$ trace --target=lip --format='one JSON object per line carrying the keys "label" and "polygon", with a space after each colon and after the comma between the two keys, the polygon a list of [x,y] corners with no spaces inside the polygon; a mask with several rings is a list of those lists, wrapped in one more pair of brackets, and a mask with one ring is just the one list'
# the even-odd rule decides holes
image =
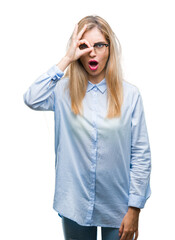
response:
{"label": "lip", "polygon": [[[91,60],[88,62],[89,66],[89,68],[93,71],[97,70],[99,64],[98,63],[98,61],[93,59],[94,60]],[[94,66],[90,65],[91,62],[94,62],[98,64]]]}

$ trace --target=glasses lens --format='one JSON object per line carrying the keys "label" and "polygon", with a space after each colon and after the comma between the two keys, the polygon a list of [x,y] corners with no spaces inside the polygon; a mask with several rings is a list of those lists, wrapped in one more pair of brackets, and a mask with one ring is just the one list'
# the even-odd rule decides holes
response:
{"label": "glasses lens", "polygon": [[106,48],[105,44],[101,43],[97,43],[99,44],[95,44],[94,48],[95,48],[96,53],[104,53]]}

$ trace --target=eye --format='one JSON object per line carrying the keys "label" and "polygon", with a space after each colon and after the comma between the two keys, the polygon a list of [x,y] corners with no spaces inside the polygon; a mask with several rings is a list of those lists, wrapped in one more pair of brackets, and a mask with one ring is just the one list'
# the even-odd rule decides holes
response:
{"label": "eye", "polygon": [[94,47],[99,48],[101,48],[105,45],[102,43],[98,43],[94,45],[96,46]]}
{"label": "eye", "polygon": [[80,50],[88,48],[89,47],[85,44],[82,44],[79,46]]}

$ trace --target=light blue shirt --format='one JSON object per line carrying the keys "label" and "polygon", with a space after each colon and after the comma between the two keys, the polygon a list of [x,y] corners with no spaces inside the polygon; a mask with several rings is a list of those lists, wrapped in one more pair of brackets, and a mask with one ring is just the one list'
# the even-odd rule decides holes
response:
{"label": "light blue shirt", "polygon": [[23,95],[24,101],[26,105],[35,110],[46,111],[54,111],[55,129],[55,192],[54,196],[53,207],[60,217],[64,216],[84,226],[98,226],[119,228],[123,218],[128,210],[128,206],[140,208],[144,208],[146,201],[151,195],[150,183],[151,163],[151,153],[144,113],[142,98],[137,87],[123,80],[124,100],[122,107],[122,116],[119,118],[105,119],[107,111],[107,87],[105,77],[99,84],[92,84],[89,80],[86,94],[83,100],[83,106],[84,112],[83,116],[75,115],[71,110],[71,103],[68,89],[65,88],[69,82],[69,78],[63,77],[64,73],[54,64],[47,72],[38,77]]}

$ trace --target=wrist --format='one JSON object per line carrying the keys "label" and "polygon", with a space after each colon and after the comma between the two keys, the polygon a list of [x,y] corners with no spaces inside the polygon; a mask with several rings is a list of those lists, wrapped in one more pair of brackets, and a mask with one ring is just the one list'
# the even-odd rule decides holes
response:
{"label": "wrist", "polygon": [[72,59],[68,56],[66,54],[63,58],[64,60],[67,64],[68,65],[72,63]]}
{"label": "wrist", "polygon": [[129,212],[133,212],[140,213],[141,209],[140,211],[140,208],[136,208],[136,207],[129,206],[128,209]]}
{"label": "wrist", "polygon": [[56,64],[59,69],[64,72],[64,71],[68,66],[71,62],[69,58],[70,57],[64,56],[58,64]]}
{"label": "wrist", "polygon": [[63,58],[65,62],[69,65],[72,61],[70,57],[66,55],[63,57]]}

